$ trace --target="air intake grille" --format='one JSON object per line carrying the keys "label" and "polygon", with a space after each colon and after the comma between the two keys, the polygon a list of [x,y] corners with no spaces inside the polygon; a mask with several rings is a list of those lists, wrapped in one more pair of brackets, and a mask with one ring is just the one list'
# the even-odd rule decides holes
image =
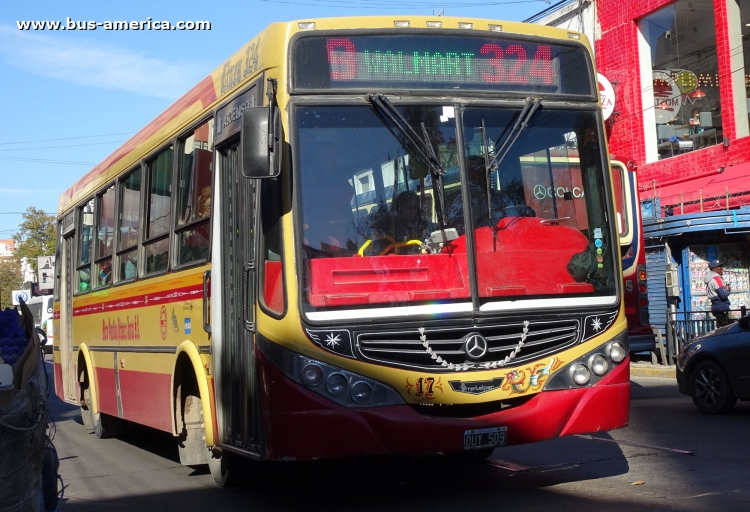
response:
{"label": "air intake grille", "polygon": [[[560,351],[576,343],[580,338],[580,321],[575,319],[529,321],[527,325],[523,322],[458,329],[425,329],[422,334],[417,330],[390,332],[369,332],[356,334],[356,350],[362,359],[387,365],[430,370],[455,370],[459,367],[464,370],[480,370],[510,366],[530,359],[534,359]],[[471,339],[477,333],[486,340],[486,350],[471,350],[474,344]],[[504,361],[515,352],[512,360]]]}

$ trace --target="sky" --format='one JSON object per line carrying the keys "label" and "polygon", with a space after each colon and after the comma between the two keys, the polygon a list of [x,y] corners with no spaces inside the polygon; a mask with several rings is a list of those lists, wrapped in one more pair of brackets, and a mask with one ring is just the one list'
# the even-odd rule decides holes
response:
{"label": "sky", "polygon": [[[228,58],[270,23],[319,17],[414,14],[460,16],[521,21],[551,6],[544,0],[307,0],[181,1],[137,0],[114,2],[71,0],[28,0],[24,2],[4,2],[0,15],[0,95],[3,99],[5,122],[0,124],[0,240],[12,237],[22,219],[20,213],[33,206],[55,215],[60,194]],[[19,30],[18,21],[68,21],[79,22],[167,20],[172,23],[180,21],[211,21],[211,31],[178,31],[34,30]]]}

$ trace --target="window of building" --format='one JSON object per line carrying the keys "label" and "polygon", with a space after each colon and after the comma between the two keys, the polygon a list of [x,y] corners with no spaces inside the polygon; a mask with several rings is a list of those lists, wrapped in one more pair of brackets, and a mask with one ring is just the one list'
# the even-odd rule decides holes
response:
{"label": "window of building", "polygon": [[119,200],[118,225],[119,237],[117,251],[118,273],[117,277],[118,281],[134,279],[137,275],[138,249],[141,200],[141,180],[142,174],[140,166],[121,181],[119,187]]}
{"label": "window of building", "polygon": [[114,239],[115,189],[113,185],[103,193],[97,196],[97,226],[96,253],[95,278],[94,283],[96,288],[107,286],[112,283],[112,259]]}
{"label": "window of building", "polygon": [[[694,0],[679,0],[642,19],[639,27],[650,52],[653,88],[644,90],[644,94],[653,94],[654,104],[653,116],[646,115],[647,122],[656,122],[656,143],[660,160],[720,143],[723,139],[720,95],[715,22],[712,2],[702,2]],[[646,133],[654,133],[647,128]]]}
{"label": "window of building", "polygon": [[91,290],[91,274],[92,252],[94,228],[94,199],[92,198],[83,206],[79,208],[79,224],[80,228],[79,235],[79,242],[77,263],[78,293],[83,293]]}
{"label": "window of building", "polygon": [[202,124],[187,137],[180,141],[180,157],[177,188],[177,214],[175,234],[177,251],[176,260],[177,266],[206,261],[208,256],[210,239],[210,216],[211,210],[214,120],[212,119]]}

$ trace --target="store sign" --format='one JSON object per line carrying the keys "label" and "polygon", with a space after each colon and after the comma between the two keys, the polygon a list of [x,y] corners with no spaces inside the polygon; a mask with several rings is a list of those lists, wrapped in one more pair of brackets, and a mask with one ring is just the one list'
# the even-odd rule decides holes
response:
{"label": "store sign", "polygon": [[654,71],[652,75],[656,124],[665,124],[673,120],[678,114],[682,106],[682,93],[676,82],[672,79],[670,74],[664,71]]}
{"label": "store sign", "polygon": [[30,299],[31,295],[30,290],[12,290],[12,304],[18,306],[16,305],[20,305],[20,301],[22,300],[26,302]]}
{"label": "store sign", "polygon": [[613,113],[615,105],[615,97],[614,90],[609,80],[601,74],[597,73],[599,92],[604,120],[607,120]]}

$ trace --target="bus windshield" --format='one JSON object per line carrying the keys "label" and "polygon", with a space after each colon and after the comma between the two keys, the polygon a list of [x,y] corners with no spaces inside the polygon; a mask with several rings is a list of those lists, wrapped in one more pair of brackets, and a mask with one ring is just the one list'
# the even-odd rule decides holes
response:
{"label": "bus windshield", "polygon": [[[303,269],[303,302],[308,311],[469,302],[474,278],[482,310],[501,309],[511,299],[615,295],[613,249],[605,199],[604,163],[595,112],[541,108],[530,117],[527,128],[513,133],[521,108],[468,108],[463,111],[463,155],[457,143],[456,109],[452,105],[395,106],[408,124],[431,144],[445,174],[436,175],[388,121],[371,106],[297,106],[296,111],[300,208],[299,219]],[[470,275],[468,257],[473,251],[475,276]]]}

